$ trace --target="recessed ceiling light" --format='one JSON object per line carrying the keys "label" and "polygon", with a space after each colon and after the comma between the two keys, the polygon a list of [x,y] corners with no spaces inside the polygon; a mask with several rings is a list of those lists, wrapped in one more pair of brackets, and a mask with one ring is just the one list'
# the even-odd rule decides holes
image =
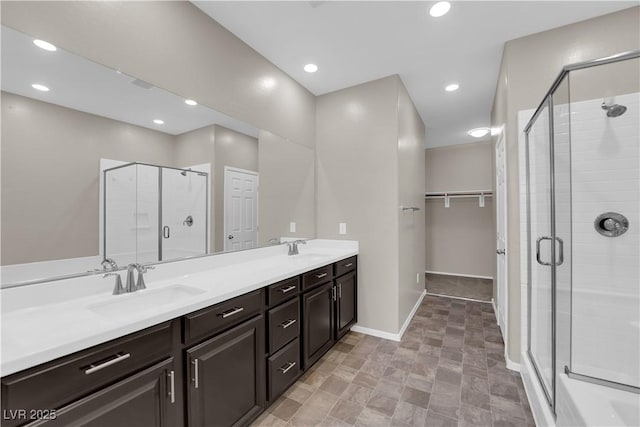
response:
{"label": "recessed ceiling light", "polygon": [[155,119],[152,121],[156,124],[160,125],[164,124],[164,121],[159,119]]}
{"label": "recessed ceiling light", "polygon": [[472,129],[467,132],[470,136],[477,138],[480,138],[485,136],[490,133],[490,128],[486,127],[481,127],[479,128]]}
{"label": "recessed ceiling light", "polygon": [[36,39],[32,42],[38,47],[48,51],[55,51],[57,50],[56,46],[48,42],[42,40]]}
{"label": "recessed ceiling light", "polygon": [[447,85],[445,88],[446,91],[450,92],[458,90],[459,86],[458,84],[454,83]]}
{"label": "recessed ceiling light", "polygon": [[33,88],[40,91],[47,92],[50,90],[48,87],[41,84],[32,84],[32,88]]}
{"label": "recessed ceiling light", "polygon": [[313,73],[317,71],[318,70],[318,66],[315,64],[309,63],[311,64],[307,64],[304,66],[304,70],[308,73]]}
{"label": "recessed ceiling light", "polygon": [[433,17],[440,17],[446,14],[450,10],[451,4],[447,1],[441,1],[436,3],[431,7],[430,11],[430,15]]}
{"label": "recessed ceiling light", "polygon": [[196,100],[188,99],[184,101],[185,103],[186,104],[190,106],[196,106],[197,104]]}

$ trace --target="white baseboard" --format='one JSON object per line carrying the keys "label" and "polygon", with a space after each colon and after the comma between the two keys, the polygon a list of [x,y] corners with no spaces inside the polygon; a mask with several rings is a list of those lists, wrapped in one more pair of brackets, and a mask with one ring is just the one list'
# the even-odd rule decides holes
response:
{"label": "white baseboard", "polygon": [[473,278],[486,279],[493,280],[494,278],[495,277],[487,276],[475,275],[463,274],[446,272],[428,271],[428,270],[424,273],[430,274],[434,274],[450,276],[455,276]]}
{"label": "white baseboard", "polygon": [[354,325],[351,329],[351,331],[365,334],[399,342],[414,316],[422,302],[426,294],[426,290],[421,293],[421,294],[409,315],[407,317],[400,331],[396,334],[357,325]]}
{"label": "white baseboard", "polygon": [[490,304],[490,302],[476,299],[447,295],[428,292],[425,294],[432,296],[442,297],[447,298],[460,300],[469,301],[487,304]]}
{"label": "white baseboard", "polygon": [[500,324],[499,323],[498,318],[498,313],[496,304],[494,298],[491,299],[492,308],[493,306],[494,315],[496,319],[496,323]]}
{"label": "white baseboard", "polygon": [[510,359],[505,345],[505,350],[504,354],[506,365],[507,368],[514,371],[520,372],[521,370],[521,365],[518,363],[514,362]]}

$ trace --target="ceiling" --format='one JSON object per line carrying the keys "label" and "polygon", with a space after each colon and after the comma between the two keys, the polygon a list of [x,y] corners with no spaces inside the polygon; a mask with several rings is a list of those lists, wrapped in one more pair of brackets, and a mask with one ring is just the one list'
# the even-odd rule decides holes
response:
{"label": "ceiling", "polygon": [[[189,106],[184,103],[184,98],[117,71],[58,48],[54,53],[35,47],[32,37],[2,25],[1,32],[1,87],[4,91],[77,110],[170,134],[176,135],[213,124],[218,124],[252,136],[257,137],[258,130],[251,126],[202,105]],[[42,84],[50,88],[50,92],[41,92],[30,87],[34,83]],[[153,119],[160,119],[164,121],[163,125],[154,124]]]}
{"label": "ceiling", "polygon": [[[429,16],[429,8],[435,2],[362,1],[194,1],[194,4],[313,93],[319,95],[394,74],[401,77],[427,127],[427,148],[488,140],[489,136],[479,139],[468,136],[466,130],[490,125],[490,114],[500,65],[503,46],[506,41],[637,5],[638,1],[607,1],[454,1],[449,13],[439,19]],[[320,68],[314,75],[303,72],[303,65],[314,62]],[[457,92],[445,92],[444,87],[453,81],[461,85]]]}

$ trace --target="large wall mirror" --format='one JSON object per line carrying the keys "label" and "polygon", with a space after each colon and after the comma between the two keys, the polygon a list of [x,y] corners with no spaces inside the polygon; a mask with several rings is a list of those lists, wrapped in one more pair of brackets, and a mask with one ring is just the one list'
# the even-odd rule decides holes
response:
{"label": "large wall mirror", "polygon": [[2,136],[1,176],[2,286],[100,270],[107,257],[122,267],[134,262],[146,264],[274,244],[284,237],[314,238],[314,150],[257,128],[199,104],[198,100],[167,92],[140,79],[83,58],[61,48],[38,42],[32,37],[2,25]]}

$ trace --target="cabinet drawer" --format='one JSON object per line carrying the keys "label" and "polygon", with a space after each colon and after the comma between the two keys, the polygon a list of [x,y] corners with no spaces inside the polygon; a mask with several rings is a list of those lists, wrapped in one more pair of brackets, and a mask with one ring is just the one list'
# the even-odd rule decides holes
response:
{"label": "cabinet drawer", "polygon": [[189,344],[199,339],[208,337],[219,331],[233,326],[248,318],[260,313],[263,304],[262,291],[259,290],[243,295],[213,306],[184,316],[184,343]]}
{"label": "cabinet drawer", "polygon": [[336,277],[340,276],[348,272],[356,270],[357,266],[357,256],[353,256],[344,260],[339,261],[334,264],[335,274]]}
{"label": "cabinet drawer", "polygon": [[323,267],[316,269],[304,274],[302,278],[302,284],[303,290],[307,290],[319,284],[324,283],[331,280],[333,276],[333,265],[328,265]]}
{"label": "cabinet drawer", "polygon": [[299,336],[300,324],[300,318],[299,299],[296,298],[291,301],[269,311],[268,315],[269,353],[272,354],[279,350],[282,346]]}
{"label": "cabinet drawer", "polygon": [[[172,348],[172,323],[168,322],[130,335],[31,369],[2,378],[2,410],[17,409],[33,409],[37,410],[58,408],[150,365],[170,355]],[[10,421],[7,425],[13,425]]]}
{"label": "cabinet drawer", "polygon": [[300,374],[300,355],[299,340],[295,339],[281,350],[272,356],[268,358],[268,371],[269,375],[268,396],[269,401],[272,402],[298,378]]}
{"label": "cabinet drawer", "polygon": [[300,288],[300,282],[299,277],[293,277],[295,278],[288,279],[269,286],[267,290],[267,302],[269,306],[275,306],[281,302],[285,301],[294,296],[298,295]]}

